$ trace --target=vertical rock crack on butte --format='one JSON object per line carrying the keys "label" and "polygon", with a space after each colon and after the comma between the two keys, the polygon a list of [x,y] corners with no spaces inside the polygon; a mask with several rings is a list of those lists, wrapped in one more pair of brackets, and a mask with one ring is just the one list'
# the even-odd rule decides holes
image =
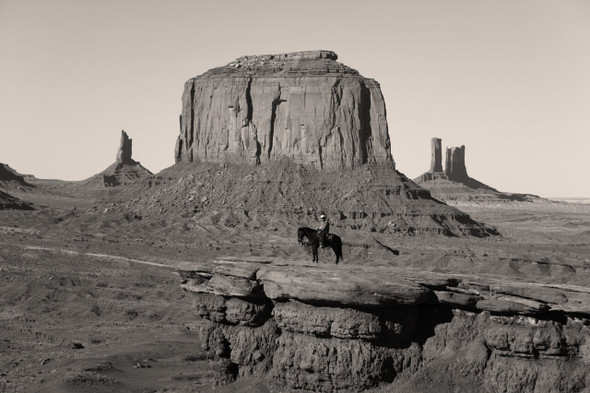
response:
{"label": "vertical rock crack on butte", "polygon": [[369,90],[364,83],[361,82],[361,97],[359,105],[361,126],[359,136],[359,152],[361,164],[367,163],[369,159],[369,153],[372,152],[370,146],[371,132],[372,134],[371,125],[371,117],[370,113],[371,109],[371,96]]}
{"label": "vertical rock crack on butte", "polygon": [[253,111],[252,102],[251,91],[252,79],[250,76],[247,81],[247,83],[245,91],[245,96],[247,107],[247,113],[246,117],[248,124],[250,124],[252,120],[252,115]]}

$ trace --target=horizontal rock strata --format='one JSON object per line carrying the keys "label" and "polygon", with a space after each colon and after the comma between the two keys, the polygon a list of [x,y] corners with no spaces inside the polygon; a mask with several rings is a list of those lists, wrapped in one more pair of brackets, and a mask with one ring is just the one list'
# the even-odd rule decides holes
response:
{"label": "horizontal rock strata", "polygon": [[0,163],[0,210],[10,209],[21,210],[32,210],[33,208],[31,202],[26,202],[12,194],[14,191],[19,192],[35,188],[25,180],[25,177],[6,164]]}
{"label": "horizontal rock strata", "polygon": [[180,134],[176,145],[175,158],[177,162],[207,161],[212,162],[235,162],[255,164],[282,157],[288,157],[299,163],[310,164],[323,169],[353,168],[368,163],[393,163],[387,126],[385,105],[379,84],[374,80],[362,77],[357,71],[338,62],[336,53],[329,51],[308,51],[283,54],[241,57],[225,66],[215,68],[186,82],[182,99],[182,112],[180,118]]}
{"label": "horizontal rock strata", "polygon": [[10,209],[19,210],[33,210],[32,204],[30,202],[26,202],[12,195],[0,190],[0,210],[6,210]]}
{"label": "horizontal rock strata", "polygon": [[219,365],[219,382],[223,383],[243,377],[265,376],[276,391],[293,391],[354,392],[377,386],[390,386],[398,391],[429,391],[442,386],[446,391],[525,392],[552,391],[559,392],[582,391],[590,387],[590,353],[587,348],[590,344],[590,290],[580,287],[508,282],[481,278],[412,271],[391,267],[312,265],[296,261],[226,258],[203,264],[186,264],[179,269],[184,289],[194,293],[197,315],[208,320],[201,332],[204,345]]}
{"label": "horizontal rock strata", "polygon": [[9,165],[1,163],[0,164],[0,181],[12,181],[17,182],[23,185],[28,185],[25,180],[23,175],[19,174],[16,170],[12,169]]}

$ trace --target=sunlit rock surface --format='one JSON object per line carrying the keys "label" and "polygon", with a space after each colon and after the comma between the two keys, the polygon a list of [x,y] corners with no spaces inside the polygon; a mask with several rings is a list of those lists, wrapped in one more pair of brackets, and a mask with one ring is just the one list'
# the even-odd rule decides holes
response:
{"label": "sunlit rock surface", "polygon": [[249,376],[265,377],[276,391],[295,391],[352,392],[378,386],[386,391],[435,391],[441,385],[448,391],[561,392],[582,391],[590,387],[590,329],[590,291],[583,287],[524,283],[472,276],[420,272],[391,266],[323,265],[284,260],[224,258],[210,263],[184,265],[180,269],[184,289],[194,293],[198,315],[210,321],[202,331],[204,346],[220,364],[218,382],[223,383]]}
{"label": "sunlit rock surface", "polygon": [[273,55],[243,56],[224,66],[212,69],[186,82],[182,99],[182,112],[180,118],[180,130],[175,153],[176,162],[191,162],[195,161],[256,163],[256,156],[261,162],[287,156],[299,163],[311,164],[321,169],[353,168],[368,163],[388,163],[393,167],[384,100],[378,82],[362,76],[355,70],[338,62],[336,53],[329,51],[308,51]]}
{"label": "sunlit rock surface", "polygon": [[124,130],[122,130],[119,148],[118,148],[115,162],[100,173],[82,182],[83,185],[91,185],[103,187],[112,187],[126,185],[128,186],[151,176],[153,173],[143,166],[139,161],[135,161],[132,157],[132,140]]}

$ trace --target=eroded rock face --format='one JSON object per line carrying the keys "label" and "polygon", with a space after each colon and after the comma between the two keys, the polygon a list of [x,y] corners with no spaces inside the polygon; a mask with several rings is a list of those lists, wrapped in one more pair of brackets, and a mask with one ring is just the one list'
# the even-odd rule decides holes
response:
{"label": "eroded rock face", "polygon": [[138,163],[132,159],[132,139],[129,138],[126,132],[122,129],[121,135],[121,139],[120,146],[118,150],[116,159],[116,163],[133,165]]}
{"label": "eroded rock face", "polygon": [[463,182],[468,181],[469,177],[467,174],[465,163],[465,146],[463,145],[459,147],[453,147],[447,148],[446,153],[446,158],[445,173],[449,179],[455,181],[459,182]]}
{"label": "eroded rock face", "polygon": [[[199,316],[209,320],[201,331],[204,347],[219,364],[218,382],[223,383],[250,376],[266,377],[273,391],[332,392],[355,392],[374,387],[393,392],[459,391],[506,392],[582,392],[590,388],[590,344],[589,311],[590,292],[580,287],[512,283],[489,279],[458,277],[435,273],[406,271],[389,266],[363,269],[362,277],[374,283],[374,290],[353,278],[361,275],[354,266],[317,265],[311,266],[295,261],[250,260],[226,259],[207,264],[187,265],[180,269],[184,289],[194,292]],[[236,291],[223,283],[234,282],[240,289]],[[317,285],[305,285],[306,281],[318,281]],[[418,286],[425,295],[416,295]]]}
{"label": "eroded rock face", "polygon": [[0,189],[0,210],[6,210],[10,209],[21,210],[33,210],[32,204],[24,201],[5,192]]}
{"label": "eroded rock face", "polygon": [[329,216],[335,233],[339,227],[367,230],[376,232],[415,235],[477,236],[482,237],[499,235],[494,227],[475,221],[465,213],[433,199],[428,191],[420,187],[400,173],[390,168],[365,166],[336,173],[312,168],[308,166],[293,163],[289,158],[258,166],[207,163],[195,164],[179,163],[155,176],[149,183],[157,198],[149,194],[144,198],[131,204],[126,199],[121,205],[121,210],[133,209],[144,215],[166,210],[168,214],[177,214],[206,222],[217,222],[225,226],[245,229],[254,222],[270,214],[281,220],[286,218],[295,220],[301,224],[315,221],[314,214],[324,210]]}
{"label": "eroded rock face", "polygon": [[460,183],[472,188],[492,188],[473,179],[468,176],[465,161],[465,146],[455,147],[448,147],[446,151],[444,172],[442,164],[442,139],[438,138],[432,138],[431,143],[431,163],[429,171],[414,180],[420,184],[428,181],[441,180],[451,180],[449,181]]}
{"label": "eroded rock face", "polygon": [[20,183],[24,185],[26,184],[24,177],[15,170],[6,164],[0,163],[0,181],[14,181]]}
{"label": "eroded rock face", "polygon": [[430,171],[429,172],[433,173],[438,172],[442,172],[442,140],[439,138],[432,138],[431,143],[432,144],[431,163]]}
{"label": "eroded rock face", "polygon": [[20,191],[32,188],[33,186],[26,181],[24,176],[19,173],[8,165],[6,164],[0,163],[0,210],[8,209],[25,210],[32,210],[33,208],[31,203],[22,200],[11,193],[14,191]]}
{"label": "eroded rock face", "polygon": [[132,140],[123,129],[121,133],[120,145],[118,149],[115,162],[100,173],[82,182],[85,185],[91,185],[103,187],[112,187],[116,186],[129,185],[146,178],[152,175],[152,172],[142,166],[140,162],[132,159]]}
{"label": "eroded rock face", "polygon": [[465,152],[465,146],[455,147],[448,147],[446,150],[445,165],[443,171],[441,152],[441,139],[433,137],[432,142],[431,166],[429,170],[413,180],[422,187],[429,190],[434,197],[448,203],[477,201],[496,202],[529,202],[541,199],[535,195],[522,194],[514,194],[501,192],[469,176],[466,169]]}
{"label": "eroded rock face", "polygon": [[144,167],[139,162],[132,159],[132,140],[123,129],[121,132],[121,142],[117,153],[116,162],[108,168],[102,173],[102,178],[104,186],[116,186],[130,184],[152,175],[150,171]]}
{"label": "eroded rock face", "polygon": [[252,164],[287,156],[299,163],[311,164],[322,169],[352,168],[368,163],[388,163],[393,166],[384,101],[378,82],[362,77],[357,71],[337,62],[337,55],[330,51],[309,51],[274,55],[244,56],[227,65],[213,69],[186,82],[182,99],[181,128],[175,151],[176,162],[208,161],[213,162],[244,162]]}

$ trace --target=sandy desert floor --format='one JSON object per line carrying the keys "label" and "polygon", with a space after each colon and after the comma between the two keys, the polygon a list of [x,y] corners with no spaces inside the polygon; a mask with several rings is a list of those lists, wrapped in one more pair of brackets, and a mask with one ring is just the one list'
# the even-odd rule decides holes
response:
{"label": "sandy desert floor", "polygon": [[[191,236],[179,236],[165,219],[135,222],[69,220],[83,209],[72,209],[72,200],[43,200],[48,208],[32,211],[0,210],[0,392],[198,392],[212,389],[213,369],[201,348],[197,336],[199,324],[190,294],[182,291],[175,267],[185,261],[209,260],[219,256],[256,256],[309,259],[311,254],[297,244],[295,227],[282,223],[247,233],[205,225],[190,227]],[[380,264],[432,271],[449,271],[508,280],[560,283],[590,286],[590,205],[539,203],[485,205],[473,204],[456,205],[475,219],[496,226],[504,236],[484,239],[462,238],[390,236],[333,228],[344,240],[344,264],[357,265],[361,274],[363,266]],[[216,390],[225,392],[268,392],[261,380],[242,381]],[[320,249],[320,263],[332,263],[331,251]],[[400,250],[398,257],[390,249]]]}

